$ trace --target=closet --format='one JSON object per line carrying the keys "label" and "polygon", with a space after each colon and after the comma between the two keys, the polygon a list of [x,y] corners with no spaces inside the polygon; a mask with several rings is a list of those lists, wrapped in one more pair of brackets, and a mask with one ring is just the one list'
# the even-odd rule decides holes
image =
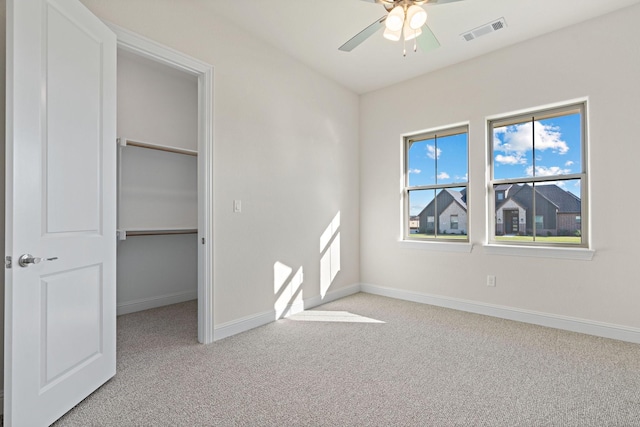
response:
{"label": "closet", "polygon": [[198,83],[196,77],[168,66],[119,49],[117,74],[118,192],[117,299],[118,315],[190,300],[197,299],[198,272],[197,209]]}

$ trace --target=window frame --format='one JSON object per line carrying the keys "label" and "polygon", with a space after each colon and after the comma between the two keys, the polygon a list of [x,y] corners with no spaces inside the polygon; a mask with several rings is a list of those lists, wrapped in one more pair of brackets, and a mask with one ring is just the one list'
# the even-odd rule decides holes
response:
{"label": "window frame", "polygon": [[[488,245],[503,246],[514,246],[538,248],[563,248],[588,249],[590,245],[589,235],[588,168],[587,100],[547,108],[535,109],[511,115],[499,116],[487,119],[487,134],[488,162],[489,168],[487,188],[488,201],[487,230],[488,234],[487,239]],[[496,222],[497,212],[495,208],[497,204],[495,186],[507,184],[528,184],[532,185],[571,180],[580,180],[581,224],[581,240],[579,244],[571,243],[528,241],[508,241],[496,239]],[[494,179],[495,156],[493,135],[496,127],[515,125],[569,115],[580,113],[581,172],[575,173],[549,176]],[[533,217],[534,236],[537,224],[534,210]],[[535,141],[532,150],[535,154]]]}
{"label": "window frame", "polygon": [[[451,214],[450,217],[450,228],[458,230],[459,228],[459,218],[458,214]],[[455,223],[454,220],[454,216],[455,218]]]}
{"label": "window frame", "polygon": [[[470,153],[469,146],[470,137],[469,132],[469,123],[459,123],[453,125],[422,131],[417,133],[407,134],[402,137],[402,205],[401,209],[402,221],[401,242],[409,242],[419,244],[437,244],[441,243],[446,244],[457,243],[461,245],[469,245],[469,223],[470,213],[468,197],[469,195],[469,157]],[[411,191],[426,190],[435,190],[434,200],[437,196],[439,191],[448,188],[465,188],[467,197],[466,208],[467,223],[464,238],[455,238],[437,237],[447,235],[436,233],[434,238],[422,237],[414,237],[410,232],[409,224],[411,216],[409,195]],[[412,143],[430,139],[441,138],[461,134],[466,134],[467,143],[466,150],[466,172],[467,180],[462,182],[455,182],[444,184],[422,185],[409,186],[409,151]],[[435,221],[437,215],[437,210],[434,214],[434,229],[439,222]],[[437,159],[434,159],[435,163],[435,173],[437,176]]]}

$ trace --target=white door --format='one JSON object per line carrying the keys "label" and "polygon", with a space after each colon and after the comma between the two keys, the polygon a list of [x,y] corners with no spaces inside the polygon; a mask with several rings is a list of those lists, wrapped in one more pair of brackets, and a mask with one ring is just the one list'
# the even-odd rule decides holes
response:
{"label": "white door", "polygon": [[[76,0],[7,0],[7,23],[6,256],[11,256],[12,266],[5,268],[5,424],[17,426],[40,426],[52,423],[115,374],[116,316],[115,256],[116,252],[115,141],[116,97],[116,36]],[[19,258],[25,254],[33,254],[32,263],[19,266]]]}

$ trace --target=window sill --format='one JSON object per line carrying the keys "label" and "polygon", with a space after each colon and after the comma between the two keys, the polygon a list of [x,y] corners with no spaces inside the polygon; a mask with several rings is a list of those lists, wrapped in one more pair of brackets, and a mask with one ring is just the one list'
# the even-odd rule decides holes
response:
{"label": "window sill", "polygon": [[490,255],[498,255],[545,258],[580,260],[591,261],[596,251],[584,248],[548,247],[538,247],[513,245],[483,244],[484,252]]}
{"label": "window sill", "polygon": [[467,242],[448,242],[426,241],[400,240],[398,243],[401,248],[406,249],[413,249],[443,252],[471,253],[474,244]]}

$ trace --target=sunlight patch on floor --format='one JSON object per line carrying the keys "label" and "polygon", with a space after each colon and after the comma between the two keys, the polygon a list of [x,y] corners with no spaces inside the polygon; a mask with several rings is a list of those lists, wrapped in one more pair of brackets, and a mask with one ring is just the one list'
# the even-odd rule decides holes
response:
{"label": "sunlight patch on floor", "polygon": [[304,311],[288,317],[289,320],[319,322],[337,322],[360,323],[384,323],[386,322],[344,311],[332,311],[310,310],[308,311]]}

